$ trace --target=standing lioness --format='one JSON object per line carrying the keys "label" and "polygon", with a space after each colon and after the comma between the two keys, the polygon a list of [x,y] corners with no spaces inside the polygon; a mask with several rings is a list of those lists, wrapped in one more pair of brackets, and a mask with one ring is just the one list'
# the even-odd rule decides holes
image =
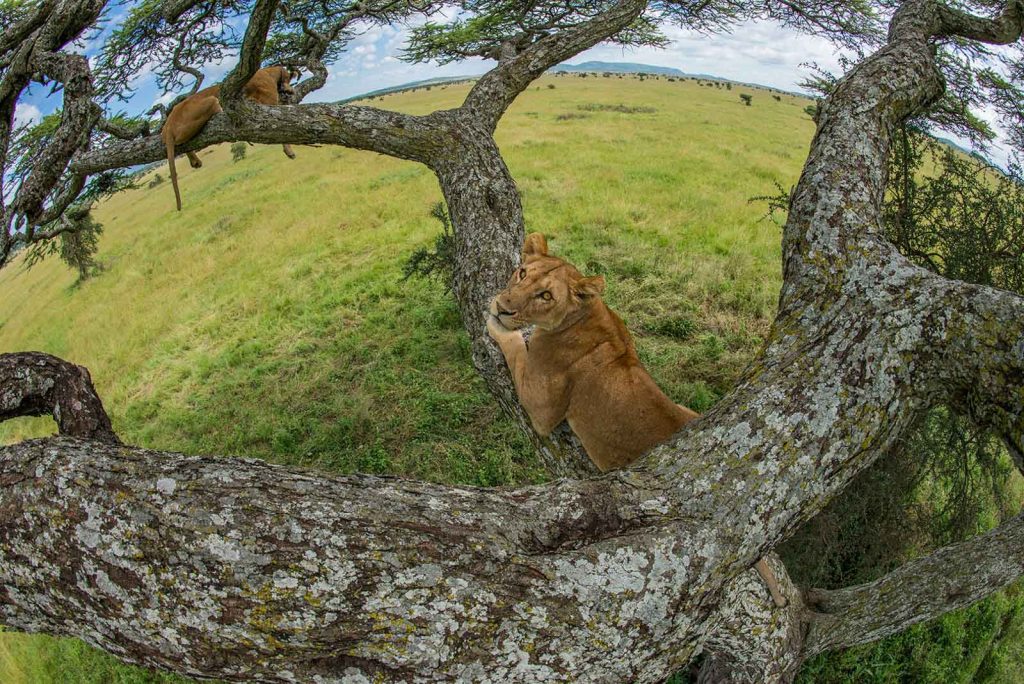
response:
{"label": "standing lioness", "polygon": [[[573,265],[549,255],[545,238],[539,232],[528,235],[523,247],[522,264],[512,276],[507,287],[492,300],[487,325],[489,334],[499,345],[507,361],[521,403],[538,433],[546,436],[564,419],[580,439],[589,457],[603,471],[626,466],[700,415],[687,408],[675,404],[660,390],[640,362],[629,333],[619,317],[606,306],[600,297],[605,285],[603,276],[584,277]],[[761,558],[754,566],[767,585],[776,606],[788,604],[769,566]],[[531,324],[537,326],[528,346],[518,329]]]}
{"label": "standing lioness", "polygon": [[[582,442],[587,454],[602,471],[626,466],[659,442],[664,441],[699,414],[672,402],[658,387],[639,361],[630,335],[619,317],[606,306],[600,296],[605,284],[603,276],[584,277],[573,265],[549,255],[543,234],[532,233],[524,242],[522,266],[513,274],[506,289],[492,300],[488,328],[507,359],[520,401],[538,432],[547,435],[564,419]],[[528,347],[518,329],[530,324],[537,326]]]}

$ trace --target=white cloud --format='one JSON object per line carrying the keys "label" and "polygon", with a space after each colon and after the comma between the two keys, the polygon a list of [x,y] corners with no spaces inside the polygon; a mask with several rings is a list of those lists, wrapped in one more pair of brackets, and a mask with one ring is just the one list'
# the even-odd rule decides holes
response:
{"label": "white cloud", "polygon": [[35,105],[26,103],[18,103],[16,106],[14,119],[15,127],[37,124],[41,120],[42,116],[41,110]]}

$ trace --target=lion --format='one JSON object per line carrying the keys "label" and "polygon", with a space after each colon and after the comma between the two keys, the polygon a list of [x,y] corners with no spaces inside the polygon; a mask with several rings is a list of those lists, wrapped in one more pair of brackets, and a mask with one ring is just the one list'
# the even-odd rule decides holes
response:
{"label": "lion", "polygon": [[[524,242],[521,266],[514,271],[506,288],[492,299],[486,328],[505,356],[519,400],[539,435],[547,436],[565,419],[594,463],[602,472],[626,466],[700,416],[695,411],[675,403],[662,392],[641,363],[628,330],[619,317],[600,298],[605,286],[604,276],[583,276],[572,264],[549,254],[546,240],[541,233],[531,233]],[[755,566],[767,585],[777,606],[787,605],[773,574],[762,558]],[[520,330],[530,324],[535,328],[527,344]]]}
{"label": "lion", "polygon": [[[161,137],[166,147],[170,178],[175,194],[177,210],[181,212],[182,206],[175,165],[175,147],[191,140],[214,115],[223,111],[218,97],[221,84],[217,84],[195,93],[177,104],[169,114],[161,131]],[[276,105],[280,103],[280,93],[293,93],[290,82],[296,73],[285,66],[272,66],[258,70],[243,88],[243,95],[250,100],[265,105]],[[200,168],[203,164],[194,151],[186,152],[192,168]],[[289,144],[284,144],[283,151],[291,160],[296,157]]]}

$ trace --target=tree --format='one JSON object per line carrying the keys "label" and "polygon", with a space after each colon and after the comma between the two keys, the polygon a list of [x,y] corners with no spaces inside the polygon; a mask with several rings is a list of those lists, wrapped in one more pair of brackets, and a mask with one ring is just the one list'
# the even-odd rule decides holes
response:
{"label": "tree", "polygon": [[[1024,299],[1007,291],[948,279],[908,262],[885,237],[881,209],[894,128],[927,110],[951,127],[964,123],[979,96],[959,85],[985,44],[1017,43],[1024,20],[1016,2],[989,20],[927,0],[908,0],[890,15],[887,39],[844,77],[819,108],[818,128],[783,233],[784,279],[777,318],[761,351],[735,389],[701,420],[627,470],[515,490],[479,490],[373,477],[320,477],[246,460],[191,457],[119,445],[83,370],[49,357],[19,354],[0,356],[0,417],[51,412],[62,436],[4,447],[0,455],[0,616],[11,628],[75,635],[131,661],[199,676],[270,681],[329,678],[660,681],[704,651],[704,681],[785,681],[809,654],[872,640],[972,602],[1024,574],[1024,517],[910,563],[869,584],[832,591],[794,588],[780,563],[771,561],[791,604],[777,610],[750,568],[905,434],[923,410],[942,402],[961,403],[1024,463]],[[241,86],[265,58],[304,66],[312,75],[297,87],[298,102],[326,80],[326,70],[359,22],[388,22],[438,6],[396,2],[343,6],[169,2],[143,5],[114,33],[115,48],[93,78],[88,61],[62,49],[98,19],[102,0],[53,0],[42,5],[4,5],[0,148],[10,155],[14,102],[33,78],[55,79],[63,85],[64,112],[45,144],[25,148],[32,159],[5,194],[2,253],[76,229],[63,218],[87,207],[89,184],[100,174],[162,158],[159,137],[104,118],[94,100],[155,54],[163,54],[168,83],[212,55],[239,49],[239,61],[221,90],[224,109],[185,150],[225,141],[341,144],[423,162],[437,174],[455,235],[453,290],[474,349],[474,363],[501,403],[522,419],[500,356],[484,335],[481,311],[515,266],[523,229],[518,193],[492,138],[496,124],[515,97],[546,69],[602,40],[657,43],[659,21],[714,31],[753,16],[775,17],[858,48],[877,47],[877,15],[865,5],[600,2],[573,4],[465,2],[460,19],[415,28],[408,58],[446,60],[482,55],[497,60],[456,109],[415,116],[368,107],[321,104],[266,108],[239,99]],[[534,440],[555,473],[580,474],[586,461],[566,435]],[[986,93],[1016,137],[1016,74],[986,75]],[[243,39],[232,38],[225,17],[249,14]]]}
{"label": "tree", "polygon": [[233,162],[238,162],[245,158],[247,150],[247,145],[243,142],[236,142],[231,145],[230,149]]}

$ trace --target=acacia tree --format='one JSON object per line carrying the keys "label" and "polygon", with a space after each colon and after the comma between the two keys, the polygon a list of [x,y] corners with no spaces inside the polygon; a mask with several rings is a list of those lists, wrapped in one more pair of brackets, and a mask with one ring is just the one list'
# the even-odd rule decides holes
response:
{"label": "acacia tree", "polygon": [[[238,93],[264,57],[305,67],[312,75],[297,88],[300,100],[324,82],[327,68],[361,22],[390,22],[440,6],[409,3],[208,3],[169,0],[141,5],[112,39],[140,43],[139,55],[163,55],[168,85],[210,54],[239,53],[222,91],[224,110],[183,151],[225,141],[340,144],[418,161],[437,173],[457,241],[453,287],[481,374],[506,408],[522,418],[500,357],[483,333],[484,306],[515,265],[524,227],[518,194],[492,135],[513,98],[546,69],[601,41],[657,42],[660,21],[713,31],[749,17],[774,17],[872,52],[845,76],[819,108],[818,128],[783,231],[784,283],[772,332],[735,389],[704,417],[625,471],[512,490],[472,489],[366,476],[327,477],[242,459],[208,458],[150,451],[119,444],[84,370],[48,356],[25,353],[0,356],[0,418],[50,412],[62,434],[0,450],[0,617],[12,628],[78,636],[129,661],[199,676],[266,681],[576,680],[660,681],[704,651],[705,681],[786,681],[805,657],[825,650],[871,641],[978,599],[1024,574],[1024,517],[1013,518],[992,532],[921,558],[870,584],[833,591],[794,587],[773,558],[790,605],[778,610],[750,567],[890,448],[922,411],[937,403],[961,402],[1020,457],[1024,444],[1024,300],[1008,292],[947,279],[910,263],[884,238],[882,208],[892,130],[930,108],[962,122],[979,96],[962,86],[972,58],[1000,59],[983,45],[1017,43],[1024,21],[1017,1],[987,19],[928,0],[908,0],[892,12],[860,3],[616,2],[569,3],[463,2],[463,19],[414,29],[409,58],[446,60],[476,55],[496,60],[459,107],[418,117],[364,106],[313,104],[268,108],[243,101]],[[14,5],[0,47],[0,163],[11,160],[13,107],[29,82],[42,79],[60,82],[65,105],[45,144],[25,147],[32,160],[3,192],[3,251],[77,230],[75,216],[87,214],[91,178],[163,157],[162,143],[143,126],[103,117],[102,94],[132,69],[129,49],[117,48],[95,67],[69,49],[105,8],[101,0],[52,0],[39,5]],[[1017,73],[1011,60],[998,69],[1001,86],[983,89],[1017,136]],[[553,440],[533,439],[555,473],[579,473],[585,460],[564,433]],[[244,36],[230,35],[228,18],[247,16]],[[888,18],[888,35],[876,46],[878,17]],[[214,36],[206,47],[194,47],[201,26]]]}

